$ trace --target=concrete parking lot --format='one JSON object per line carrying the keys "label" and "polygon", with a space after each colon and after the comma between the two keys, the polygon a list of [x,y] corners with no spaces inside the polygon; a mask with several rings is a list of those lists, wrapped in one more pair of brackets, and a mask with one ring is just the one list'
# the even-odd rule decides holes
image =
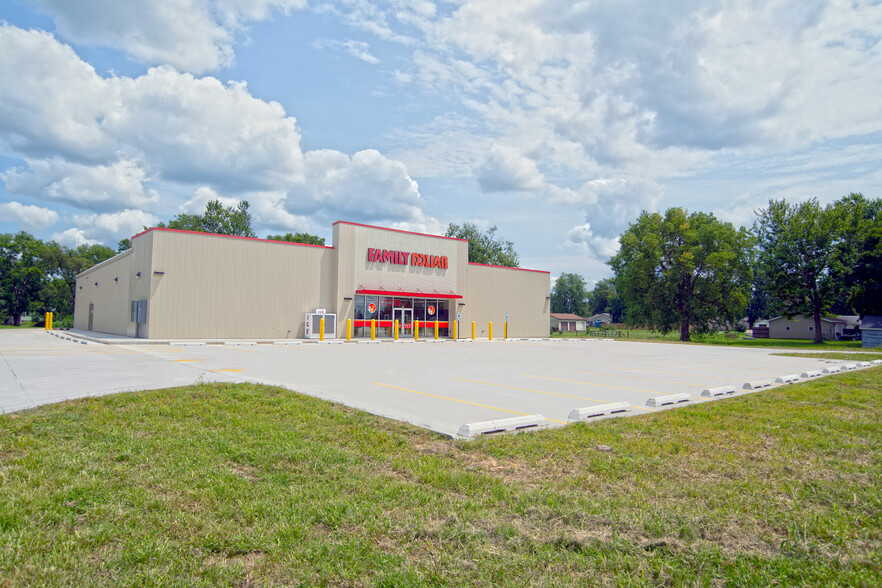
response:
{"label": "concrete parking lot", "polygon": [[[248,342],[156,344],[109,344],[60,338],[39,330],[0,331],[0,412],[16,411],[68,399],[127,391],[189,385],[200,381],[251,382],[271,384],[407,422],[449,435],[456,435],[465,424],[543,414],[549,426],[565,425],[572,409],[626,402],[631,415],[715,400],[701,395],[703,390],[731,385],[741,395],[743,383],[824,369],[846,362],[774,356],[775,350],[601,340],[539,340],[458,342],[253,344]],[[682,394],[687,402],[652,407],[654,398]]]}

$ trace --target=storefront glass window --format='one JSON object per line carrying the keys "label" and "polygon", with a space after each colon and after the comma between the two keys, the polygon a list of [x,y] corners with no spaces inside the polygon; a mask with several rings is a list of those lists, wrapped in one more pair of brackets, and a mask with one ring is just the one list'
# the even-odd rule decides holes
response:
{"label": "storefront glass window", "polygon": [[[356,295],[354,298],[354,317],[355,321],[364,320],[365,302],[365,296],[361,295]],[[353,331],[353,337],[362,337],[364,334],[364,327],[354,326]]]}

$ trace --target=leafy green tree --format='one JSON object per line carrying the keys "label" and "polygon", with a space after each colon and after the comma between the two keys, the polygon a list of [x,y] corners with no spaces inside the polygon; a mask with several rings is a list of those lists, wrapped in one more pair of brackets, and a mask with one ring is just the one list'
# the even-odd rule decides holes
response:
{"label": "leafy green tree", "polygon": [[833,204],[831,212],[836,224],[835,258],[832,265],[832,274],[839,283],[841,291],[832,305],[832,310],[844,313],[855,311],[862,316],[882,314],[882,199],[868,199],[858,193],[851,193]]}
{"label": "leafy green tree", "polygon": [[783,200],[770,200],[769,207],[759,212],[755,227],[759,242],[759,264],[770,293],[781,302],[784,315],[790,318],[798,314],[814,317],[814,343],[822,343],[821,317],[828,311],[842,283],[836,280],[837,251],[835,244],[837,221],[832,209],[823,207],[814,199],[796,205],[792,205]]}
{"label": "leafy green tree", "polygon": [[131,240],[128,238],[123,238],[118,242],[117,247],[117,253],[121,253],[131,248]]}
{"label": "leafy green tree", "polygon": [[300,243],[325,246],[325,238],[307,233],[298,232],[293,234],[289,232],[283,235],[269,235],[265,238],[268,240],[282,241],[296,243]]}
{"label": "leafy green tree", "polygon": [[742,314],[746,306],[751,280],[749,259],[750,235],[745,229],[736,230],[731,224],[718,220],[711,214],[697,212],[690,214],[682,208],[671,208],[664,214],[644,212],[621,236],[619,252],[608,262],[616,275],[616,288],[626,301],[628,321],[667,333],[679,325],[681,341],[690,341],[690,329],[703,333],[709,331],[715,323],[734,323]]}
{"label": "leafy green tree", "polygon": [[588,302],[588,293],[586,287],[585,279],[580,275],[572,273],[562,273],[560,277],[556,280],[551,293],[551,312],[560,313],[570,313],[582,316],[585,316],[589,309]]}
{"label": "leafy green tree", "polygon": [[73,316],[76,287],[76,276],[87,269],[112,257],[116,254],[112,248],[98,244],[84,244],[74,249],[61,246],[54,242],[44,243],[43,268],[48,281],[41,290],[39,297],[33,308],[38,315],[50,310],[54,312],[59,323],[63,317]]}
{"label": "leafy green tree", "polygon": [[754,280],[751,293],[746,311],[749,328],[753,329],[755,322],[761,319],[774,317],[783,314],[780,302],[772,295],[767,286],[762,272],[757,270],[754,274]]}
{"label": "leafy green tree", "polygon": [[608,278],[598,282],[589,295],[590,309],[591,314],[609,313],[613,323],[620,323],[625,314],[625,302],[616,289],[614,278]]}
{"label": "leafy green tree", "polygon": [[241,200],[236,207],[224,207],[219,200],[214,200],[207,203],[205,212],[201,215],[181,213],[166,224],[161,222],[156,227],[203,232],[217,234],[250,237],[256,236],[251,226],[251,215],[249,211],[249,203]]}
{"label": "leafy green tree", "polygon": [[40,292],[46,281],[44,262],[45,246],[42,242],[26,232],[20,232],[14,235],[10,234],[0,234],[0,302],[3,314],[11,318],[14,326],[21,326],[21,316],[29,310],[32,303],[38,300]]}
{"label": "leafy green tree", "polygon": [[499,239],[496,236],[497,227],[495,225],[483,233],[473,223],[466,223],[462,225],[450,224],[444,236],[468,240],[468,262],[509,267],[519,267],[518,255],[515,250],[512,242]]}

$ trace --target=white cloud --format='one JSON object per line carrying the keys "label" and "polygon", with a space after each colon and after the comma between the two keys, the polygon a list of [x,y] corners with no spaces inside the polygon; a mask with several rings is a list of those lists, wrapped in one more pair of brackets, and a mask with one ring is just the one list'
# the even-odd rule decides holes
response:
{"label": "white cloud", "polygon": [[55,158],[44,160],[27,160],[27,170],[11,169],[0,173],[9,193],[62,202],[89,209],[104,209],[107,205],[145,207],[156,203],[160,196],[154,191],[144,189],[145,173],[135,161],[123,159],[106,165],[86,165]]}
{"label": "white cloud", "polygon": [[241,199],[221,196],[215,191],[209,187],[201,186],[195,190],[193,196],[179,207],[182,212],[192,214],[201,214],[205,209],[208,202],[218,200],[224,207],[236,207]]}
{"label": "white cloud", "polygon": [[169,64],[182,71],[200,73],[230,65],[234,57],[233,46],[236,36],[248,22],[265,20],[276,10],[287,14],[290,10],[306,8],[306,0],[153,0],[149,2],[132,2],[113,0],[79,0],[75,3],[64,0],[35,0],[37,5],[54,18],[57,29],[61,35],[78,43],[109,46],[126,52],[138,60],[148,64]]}
{"label": "white cloud", "polygon": [[596,235],[589,222],[574,227],[568,232],[564,247],[584,252],[589,254],[594,258],[604,262],[614,255],[618,251],[619,245],[619,237],[604,237]]}
{"label": "white cloud", "polygon": [[122,238],[127,238],[142,231],[145,226],[153,226],[160,220],[152,214],[139,210],[130,209],[114,213],[75,215],[73,219],[76,227],[63,232],[62,235],[68,235],[67,239],[80,238],[90,243],[99,242],[109,242],[113,243]]}
{"label": "white cloud", "polygon": [[376,64],[381,63],[379,59],[370,53],[370,46],[367,42],[352,40],[340,41],[332,39],[322,39],[313,43],[314,48],[329,48],[344,52],[358,59],[370,64]]}
{"label": "white cloud", "polygon": [[494,145],[487,154],[483,162],[476,170],[477,179],[481,187],[485,192],[508,191],[533,191],[543,188],[544,178],[535,162],[521,154],[517,149],[501,145]]}
{"label": "white cloud", "polygon": [[84,231],[74,227],[61,232],[54,233],[51,237],[51,240],[56,242],[61,245],[66,247],[75,248],[81,245],[91,245],[98,244],[98,241],[86,238]]}
{"label": "white cloud", "polygon": [[46,208],[30,205],[26,205],[19,202],[11,201],[13,202],[0,203],[0,211],[5,219],[16,221],[26,228],[32,230],[41,230],[53,225],[59,221],[59,214],[55,211]]}
{"label": "white cloud", "polygon": [[329,150],[316,150],[305,153],[306,178],[302,184],[290,188],[285,201],[286,210],[294,214],[305,214],[315,212],[329,220],[347,219],[373,223],[411,223],[422,226],[427,226],[438,222],[422,213],[423,200],[416,183],[408,174],[404,164],[388,159],[375,150],[360,151],[350,157],[343,153]]}
{"label": "white cloud", "polygon": [[[224,84],[212,77],[197,78],[165,66],[154,68],[138,78],[100,76],[49,34],[3,26],[0,31],[0,56],[0,83],[0,105],[14,104],[21,118],[40,121],[44,124],[22,125],[0,113],[0,135],[13,153],[25,158],[25,168],[7,170],[1,176],[10,192],[46,200],[60,201],[94,212],[124,211],[129,219],[133,208],[170,211],[171,203],[164,194],[192,193],[193,197],[177,206],[182,211],[199,212],[208,200],[218,199],[231,206],[241,199],[253,199],[259,206],[254,209],[266,226],[277,226],[282,222],[303,227],[308,216],[337,220],[342,218],[437,227],[439,222],[421,211],[425,203],[403,163],[389,159],[375,150],[363,150],[351,156],[331,149],[303,153],[295,122],[278,103],[254,99],[243,82]],[[82,238],[122,232],[107,225],[116,217],[77,216],[88,228]],[[44,118],[60,123],[67,118],[79,120],[77,129],[62,134],[48,128]],[[9,61],[30,51],[30,68],[20,68]],[[19,90],[27,87],[28,97]],[[70,68],[80,73],[70,76]]]}

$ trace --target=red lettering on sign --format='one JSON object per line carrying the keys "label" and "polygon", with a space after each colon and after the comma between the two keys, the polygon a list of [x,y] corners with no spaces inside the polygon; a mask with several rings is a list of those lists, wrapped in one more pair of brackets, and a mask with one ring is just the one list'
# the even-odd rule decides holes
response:
{"label": "red lettering on sign", "polygon": [[382,250],[374,248],[368,248],[367,253],[368,261],[375,263],[388,263],[402,265],[411,265],[415,267],[422,267],[448,269],[449,265],[448,258],[449,257],[390,250]]}

